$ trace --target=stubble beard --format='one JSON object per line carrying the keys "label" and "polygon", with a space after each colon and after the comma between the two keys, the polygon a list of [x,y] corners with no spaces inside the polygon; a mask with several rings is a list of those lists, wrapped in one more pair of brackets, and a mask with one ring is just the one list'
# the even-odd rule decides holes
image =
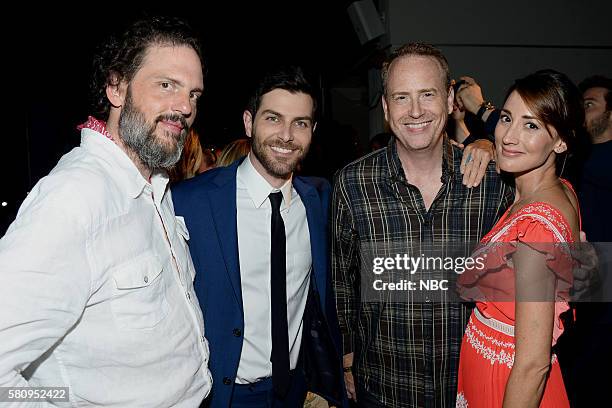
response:
{"label": "stubble beard", "polygon": [[612,111],[607,110],[597,117],[587,126],[587,130],[593,141],[596,141],[601,135],[605,133],[610,125],[609,121]]}
{"label": "stubble beard", "polygon": [[[259,140],[255,133],[255,129],[252,130],[253,134],[252,153],[257,159],[268,173],[274,177],[284,179],[288,179],[296,169],[299,164],[308,151],[308,146],[302,147],[291,142],[284,142],[278,139],[274,142],[270,142]],[[287,149],[298,149],[299,153],[295,159],[283,160],[285,159],[272,157],[271,153],[267,150],[269,146],[276,146]]]}

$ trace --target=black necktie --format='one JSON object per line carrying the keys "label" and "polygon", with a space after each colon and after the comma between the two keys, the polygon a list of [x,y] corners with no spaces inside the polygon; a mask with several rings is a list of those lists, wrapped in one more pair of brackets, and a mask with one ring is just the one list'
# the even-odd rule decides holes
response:
{"label": "black necktie", "polygon": [[280,207],[282,200],[282,192],[276,192],[269,195],[272,208],[271,225],[271,304],[272,350],[271,355],[273,388],[276,394],[283,398],[287,393],[289,386],[289,373],[290,369],[289,354],[289,342],[287,317],[286,286],[286,240],[284,223],[280,213]]}

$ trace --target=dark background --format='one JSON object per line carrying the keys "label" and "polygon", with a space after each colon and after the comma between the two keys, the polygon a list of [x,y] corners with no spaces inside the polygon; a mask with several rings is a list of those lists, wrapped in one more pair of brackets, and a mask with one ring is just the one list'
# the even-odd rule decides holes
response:
{"label": "dark background", "polygon": [[56,2],[39,5],[22,1],[3,13],[5,24],[2,53],[3,79],[0,93],[4,98],[4,118],[2,132],[0,204],[0,237],[14,217],[19,206],[32,186],[53,167],[61,156],[79,143],[79,134],[74,127],[86,119],[89,112],[88,90],[92,55],[96,46],[110,33],[119,31],[129,22],[144,15],[173,15],[186,18],[199,33],[204,43],[205,88],[195,125],[205,145],[220,146],[244,135],[241,117],[250,90],[264,69],[279,63],[295,63],[305,66],[319,89],[319,118],[310,153],[303,166],[304,173],[330,178],[335,170],[365,152],[369,138],[384,129],[381,110],[377,68],[391,47],[410,41],[423,41],[439,47],[449,60],[453,76],[472,75],[482,85],[487,99],[499,105],[508,86],[514,79],[543,68],[552,68],[564,72],[577,82],[592,74],[612,75],[612,31],[609,23],[612,7],[610,0],[579,2],[572,0],[514,0],[508,3],[439,1],[373,0],[387,35],[362,45],[346,10],[352,0],[204,1],[166,2],[163,6],[144,1],[68,4]]}
{"label": "dark background", "polygon": [[[30,13],[22,28],[21,35],[23,57],[15,66],[25,77],[25,93],[21,84],[13,92],[25,95],[26,126],[19,125],[7,132],[11,135],[2,163],[3,173],[7,175],[0,197],[7,205],[1,208],[0,235],[4,233],[29,189],[55,165],[60,157],[79,143],[80,136],[75,126],[85,120],[89,112],[89,83],[92,57],[96,46],[111,33],[119,31],[132,21],[146,15],[173,15],[185,18],[201,36],[204,50],[205,88],[195,124],[205,145],[221,146],[234,139],[244,136],[242,112],[251,89],[264,70],[280,63],[293,63],[303,65],[319,89],[320,99],[318,142],[339,126],[331,120],[329,88],[349,76],[361,76],[365,69],[364,57],[376,46],[361,45],[346,11],[350,1],[256,2],[169,2],[165,7],[143,2],[119,4],[111,11],[101,5],[63,10],[61,5],[37,9]],[[313,171],[329,177],[335,164],[330,160],[327,167]],[[349,141],[349,148],[356,149],[355,143]],[[336,159],[343,157],[336,151]],[[6,34],[18,37],[18,33]]]}

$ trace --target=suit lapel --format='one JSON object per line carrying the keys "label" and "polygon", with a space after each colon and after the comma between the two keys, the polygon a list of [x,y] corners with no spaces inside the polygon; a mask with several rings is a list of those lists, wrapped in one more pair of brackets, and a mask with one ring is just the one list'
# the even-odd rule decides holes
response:
{"label": "suit lapel", "polygon": [[321,200],[316,189],[299,178],[300,177],[294,177],[293,184],[301,199],[305,207],[309,231],[311,247],[311,252],[315,282],[321,304],[321,309],[325,311],[326,281],[326,272],[327,268],[326,264],[325,243],[326,235],[324,217],[321,205]]}
{"label": "suit lapel", "polygon": [[216,187],[209,190],[209,199],[218,240],[223,258],[226,268],[226,272],[233,288],[236,299],[242,310],[241,282],[240,278],[237,224],[236,189],[236,173],[239,163],[235,163],[225,171],[218,174],[214,181]]}

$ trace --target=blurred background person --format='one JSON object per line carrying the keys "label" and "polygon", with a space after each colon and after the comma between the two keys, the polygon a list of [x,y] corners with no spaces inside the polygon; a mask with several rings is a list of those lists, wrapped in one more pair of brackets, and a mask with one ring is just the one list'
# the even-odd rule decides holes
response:
{"label": "blurred background person", "polygon": [[590,139],[589,151],[581,167],[581,175],[579,183],[579,190],[580,202],[585,212],[583,227],[589,241],[598,242],[612,242],[612,222],[609,216],[609,210],[612,199],[612,117],[611,113],[612,97],[612,79],[601,76],[594,76],[586,79],[580,83],[579,87],[583,93],[585,116],[585,123]]}
{"label": "blurred background person", "polygon": [[251,150],[251,144],[249,139],[243,138],[235,140],[228,144],[222,149],[217,162],[217,167],[222,167],[227,166],[239,159],[246,156]]}
{"label": "blurred background person", "polygon": [[[464,78],[458,81],[452,80],[453,87],[455,90],[455,99],[453,105],[453,110],[448,121],[446,130],[449,137],[459,143],[467,145],[478,139],[487,138],[492,141],[492,134],[494,130],[495,122],[492,128],[488,129],[488,133],[482,120],[476,116],[477,110],[473,112],[469,111],[464,105],[462,101],[458,96],[460,88],[462,90],[469,86],[468,82]],[[476,92],[480,92],[479,86]],[[468,78],[470,77],[461,77]],[[482,103],[483,101],[478,102]]]}
{"label": "blurred background person", "polygon": [[465,119],[466,111],[459,108],[456,102],[453,105],[453,110],[450,116],[453,119],[448,121],[447,128],[447,132],[450,138],[454,140],[459,143],[463,143],[470,134],[470,131],[465,123]]}
{"label": "blurred background person", "polygon": [[577,408],[599,406],[601,393],[609,384],[610,380],[609,376],[596,375],[600,368],[612,366],[612,351],[609,346],[612,336],[612,305],[610,297],[612,283],[610,277],[612,230],[612,220],[609,211],[612,200],[612,119],[611,115],[612,79],[599,75],[586,78],[579,85],[584,101],[585,123],[588,136],[583,138],[582,142],[587,144],[582,156],[578,156],[578,193],[582,215],[582,226],[587,238],[596,248],[600,262],[601,288],[591,294],[590,302],[578,302],[574,303],[576,321],[560,344],[559,356],[570,400],[573,406]]}
{"label": "blurred background person", "polygon": [[173,168],[169,170],[170,181],[174,183],[191,178],[205,171],[215,167],[216,161],[216,155],[209,149],[203,149],[200,141],[198,132],[192,127],[186,139],[182,155],[180,159]]}
{"label": "blurred background person", "polygon": [[462,76],[455,86],[456,91],[454,107],[452,116],[456,123],[456,127],[452,128],[451,135],[455,132],[456,140],[463,138],[461,143],[468,144],[475,138],[487,136],[492,140],[495,129],[500,116],[501,111],[495,107],[492,103],[484,98],[481,86],[476,82],[474,78],[467,76]]}

